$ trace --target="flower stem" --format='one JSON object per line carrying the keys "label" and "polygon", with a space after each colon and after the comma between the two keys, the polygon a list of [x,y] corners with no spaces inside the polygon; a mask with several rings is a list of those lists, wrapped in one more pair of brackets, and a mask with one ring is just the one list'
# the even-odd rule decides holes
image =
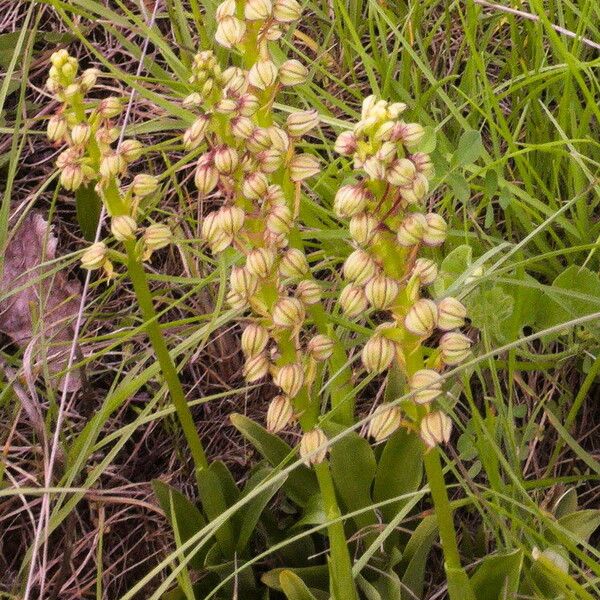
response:
{"label": "flower stem", "polygon": [[156,312],[154,308],[146,274],[137,254],[134,240],[126,242],[128,274],[131,280],[144,321],[144,327],[149,338],[163,375],[168,387],[171,399],[176,411],[185,437],[190,449],[194,463],[197,472],[209,466],[200,437],[198,433],[190,410],[175,366],[159,326]]}

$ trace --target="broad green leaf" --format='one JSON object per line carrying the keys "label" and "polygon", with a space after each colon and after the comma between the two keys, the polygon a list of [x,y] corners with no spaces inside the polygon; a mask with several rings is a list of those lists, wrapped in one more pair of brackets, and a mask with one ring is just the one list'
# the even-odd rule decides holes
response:
{"label": "broad green leaf", "polygon": [[[177,527],[182,545],[205,526],[206,522],[198,508],[185,497],[181,492],[159,480],[152,480],[152,487],[162,509],[171,523],[172,527]],[[202,547],[193,557],[189,563],[191,568],[199,570],[202,567],[207,549]],[[176,518],[176,524],[172,522]]]}
{"label": "broad green leaf", "polygon": [[283,591],[280,580],[280,576],[283,571],[290,571],[297,575],[305,584],[311,588],[326,590],[328,586],[328,571],[325,565],[318,566],[290,569],[279,568],[273,569],[262,575],[261,581],[267,586],[278,591]]}
{"label": "broad green leaf", "polygon": [[576,487],[571,487],[564,492],[558,499],[555,504],[553,510],[554,516],[559,519],[578,510],[578,496]]}
{"label": "broad green leaf", "polygon": [[488,289],[476,289],[473,293],[469,295],[465,302],[469,318],[474,326],[479,329],[488,332],[492,340],[500,340],[504,341],[506,338],[504,326],[506,321],[510,318],[513,312],[514,298],[506,293],[501,286],[497,285]]}
{"label": "broad green leaf", "polygon": [[447,178],[447,182],[450,186],[454,195],[462,204],[466,204],[470,198],[471,192],[469,184],[464,176],[458,172],[451,172]]}
{"label": "broad green leaf", "polygon": [[519,549],[506,554],[498,554],[486,558],[476,570],[471,579],[472,588],[478,600],[502,600],[515,597],[518,591],[523,563],[523,551]]}
{"label": "broad green leaf", "polygon": [[356,580],[360,589],[363,593],[366,599],[367,600],[383,600],[379,592],[366,578],[361,575],[359,575]]}
{"label": "broad green leaf", "polygon": [[440,271],[438,277],[434,283],[433,287],[436,297],[442,296],[445,290],[449,288],[460,276],[467,272],[473,261],[473,250],[471,246],[464,244],[455,248],[445,257],[440,266]]}
{"label": "broad green leaf", "polygon": [[457,167],[465,166],[473,163],[481,156],[484,149],[480,132],[475,130],[468,130],[464,132],[459,140],[458,145],[452,160],[452,166]]}
{"label": "broad green leaf", "polygon": [[402,585],[398,575],[393,569],[389,569],[380,575],[374,583],[374,587],[377,589],[382,599],[389,600],[402,600]]}
{"label": "broad green leaf", "polygon": [[[438,535],[437,524],[435,516],[431,515],[423,519],[414,531],[406,545],[402,559],[402,565],[406,565],[402,577],[403,586],[411,590],[413,594],[420,598],[422,595],[424,587],[425,571],[430,550]],[[403,597],[409,598],[410,594],[404,594]]]}
{"label": "broad green leaf", "polygon": [[89,241],[94,241],[101,212],[102,201],[94,188],[94,182],[89,184],[80,186],[75,193],[76,203],[76,211],[78,224],[85,239]]}
{"label": "broad green leaf", "polygon": [[[230,416],[232,423],[248,441],[252,443],[258,451],[273,467],[277,467],[294,454],[292,448],[277,436],[270,433],[261,426],[245,416],[235,413]],[[313,472],[303,466],[300,466],[290,473],[284,485],[285,490],[292,500],[301,506],[306,506],[312,496],[318,492],[316,478]]]}
{"label": "broad green leaf", "polygon": [[[352,432],[333,445],[330,452],[330,462],[332,475],[336,489],[348,512],[352,512],[372,504],[371,489],[377,466],[373,452],[368,441],[354,432]],[[373,511],[358,514],[354,519],[358,527],[365,527],[376,522],[376,516]]]}
{"label": "broad green leaf", "polygon": [[[418,437],[403,430],[399,430],[387,441],[378,465],[373,490],[373,500],[378,502],[416,491],[419,487],[422,479],[423,471],[422,450],[421,443]],[[390,522],[401,507],[407,501],[398,501],[392,504],[384,506],[381,510],[386,522]]]}
{"label": "broad green leaf", "polygon": [[283,570],[279,575],[280,584],[283,592],[288,600],[317,600],[303,581],[293,572],[289,570]]}
{"label": "broad green leaf", "polygon": [[600,526],[600,510],[594,509],[587,509],[570,513],[563,516],[558,519],[558,523],[563,527],[572,533],[579,542],[587,542],[596,529]]}
{"label": "broad green leaf", "polygon": [[454,599],[454,598],[462,600],[484,600],[484,598],[477,598],[472,589],[470,581],[464,569],[460,568],[455,568],[445,567],[449,598]]}

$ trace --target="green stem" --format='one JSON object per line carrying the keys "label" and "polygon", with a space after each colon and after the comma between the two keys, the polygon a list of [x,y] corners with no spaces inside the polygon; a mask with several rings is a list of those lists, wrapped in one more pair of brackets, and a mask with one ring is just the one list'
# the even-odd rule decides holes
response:
{"label": "green stem", "polygon": [[154,308],[146,274],[137,254],[135,241],[125,242],[128,259],[127,263],[128,273],[131,280],[144,321],[144,327],[149,338],[158,361],[184,434],[191,451],[195,466],[196,472],[209,466],[200,437],[198,433],[175,366],[159,326],[156,312]]}
{"label": "green stem", "polygon": [[328,463],[324,462],[314,466],[324,504],[325,515],[329,522],[327,530],[330,543],[330,570],[332,577],[331,590],[332,600],[358,600],[352,573],[352,563],[344,530],[343,523],[340,519],[341,513],[337,502],[334,485]]}

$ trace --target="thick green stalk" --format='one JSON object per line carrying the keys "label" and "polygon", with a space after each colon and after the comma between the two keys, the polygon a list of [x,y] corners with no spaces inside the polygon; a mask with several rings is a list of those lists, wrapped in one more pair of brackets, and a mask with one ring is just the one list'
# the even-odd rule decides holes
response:
{"label": "thick green stalk", "polygon": [[178,374],[159,326],[145,272],[137,254],[135,241],[126,241],[128,274],[132,282],[137,299],[144,321],[144,327],[149,338],[163,375],[168,387],[171,399],[177,413],[183,432],[191,451],[195,466],[196,472],[209,466],[200,437],[198,433],[181,384]]}

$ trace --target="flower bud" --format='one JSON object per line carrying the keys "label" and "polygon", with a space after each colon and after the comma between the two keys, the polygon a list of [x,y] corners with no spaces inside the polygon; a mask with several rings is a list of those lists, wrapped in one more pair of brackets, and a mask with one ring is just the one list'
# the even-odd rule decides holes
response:
{"label": "flower bud", "polygon": [[370,199],[370,194],[367,188],[362,183],[352,184],[342,186],[336,194],[334,201],[334,211],[337,216],[341,218],[347,217],[351,217],[363,211],[366,207],[367,203]]}
{"label": "flower bud", "polygon": [[134,162],[134,161],[139,159],[142,154],[143,148],[142,143],[137,140],[129,139],[122,142],[119,147],[119,152],[125,161],[128,163]]}
{"label": "flower bud", "polygon": [[412,161],[415,166],[417,172],[423,174],[425,177],[430,178],[434,175],[434,168],[429,155],[424,153],[416,153],[410,156],[410,160]]}
{"label": "flower bud", "polygon": [[327,444],[327,438],[321,428],[315,428],[303,434],[299,448],[300,457],[302,458],[307,466],[321,464],[325,459],[328,451]]}
{"label": "flower bud", "polygon": [[411,184],[416,175],[416,170],[414,165],[410,160],[403,158],[394,161],[388,168],[386,172],[386,179],[391,185],[398,186],[403,186]]}
{"label": "flower bud", "polygon": [[103,157],[101,161],[99,170],[102,177],[107,178],[118,176],[126,169],[126,164],[123,158],[119,153],[111,152]]}
{"label": "flower bud", "polygon": [[90,138],[91,132],[90,126],[86,123],[79,123],[72,128],[71,133],[71,138],[74,145],[79,146],[83,146],[87,143]]}
{"label": "flower bud", "polygon": [[249,383],[255,382],[261,379],[267,375],[270,367],[270,363],[266,353],[261,353],[254,356],[249,357],[246,361],[243,368],[243,375],[245,380]]}
{"label": "flower bud", "polygon": [[269,340],[269,334],[266,328],[254,323],[250,323],[244,330],[241,337],[241,344],[242,350],[247,357],[254,356],[263,352],[266,347]]}
{"label": "flower bud", "polygon": [[377,233],[377,229],[379,225],[379,221],[368,213],[360,213],[352,217],[349,223],[349,232],[353,240],[364,246],[368,246],[374,239]]}
{"label": "flower bud", "polygon": [[60,176],[60,184],[67,190],[73,191],[78,189],[83,184],[84,174],[82,168],[78,163],[69,163],[63,167]]}
{"label": "flower bud", "polygon": [[249,174],[245,177],[242,183],[242,193],[244,197],[249,200],[257,200],[263,197],[265,194],[269,185],[269,180],[265,174],[257,171]]}
{"label": "flower bud", "polygon": [[293,407],[291,401],[286,396],[278,395],[270,402],[268,409],[266,419],[267,430],[272,433],[277,433],[283,430],[292,422],[294,415]]}
{"label": "flower bud", "polygon": [[260,127],[254,127],[250,135],[246,140],[246,144],[245,145],[248,150],[253,153],[259,153],[272,147],[271,137],[268,129]]}
{"label": "flower bud", "polygon": [[390,307],[396,299],[399,293],[399,285],[395,280],[387,277],[383,274],[379,274],[372,277],[365,286],[365,294],[371,306],[377,310],[384,310]]}
{"label": "flower bud", "polygon": [[273,7],[273,17],[278,21],[284,23],[292,22],[300,18],[302,11],[300,4],[295,0],[274,0]]}
{"label": "flower bud", "polygon": [[66,120],[62,117],[57,115],[53,115],[48,121],[47,126],[47,135],[50,141],[62,141],[65,136],[67,132],[67,124]]}
{"label": "flower bud", "polygon": [[215,17],[217,22],[221,22],[226,18],[235,16],[236,12],[236,4],[235,0],[225,0],[217,6],[215,13]]}
{"label": "flower bud", "polygon": [[423,139],[425,132],[423,128],[420,124],[416,123],[408,123],[404,125],[401,137],[401,141],[408,147],[413,147],[419,144],[419,142]]}
{"label": "flower bud", "polygon": [[289,166],[291,181],[298,182],[316,175],[320,172],[320,165],[318,160],[314,155],[305,153],[303,154],[296,154],[292,159]]}
{"label": "flower bud", "polygon": [[202,95],[197,92],[193,92],[186,96],[182,101],[182,107],[186,109],[194,109],[198,108],[202,106],[203,100]]}
{"label": "flower bud", "polygon": [[289,233],[292,221],[292,214],[290,209],[285,205],[275,205],[269,212],[266,221],[266,228],[271,232],[275,234],[281,234],[286,235]]}
{"label": "flower bud", "polygon": [[400,428],[402,421],[400,408],[397,406],[382,406],[374,414],[370,421],[368,429],[368,436],[374,438],[375,442],[381,442],[387,438]]}
{"label": "flower bud", "polygon": [[270,148],[263,151],[256,155],[257,165],[260,170],[265,173],[273,173],[282,165],[283,159],[282,153],[278,150],[274,148]]}
{"label": "flower bud", "polygon": [[275,255],[273,251],[265,248],[256,248],[249,253],[246,260],[246,267],[251,274],[261,279],[268,277],[275,261]]}
{"label": "flower bud", "polygon": [[438,267],[434,261],[426,258],[418,258],[415,262],[412,272],[412,275],[418,275],[421,285],[427,286],[431,284],[436,280],[438,273]]}
{"label": "flower bud", "polygon": [[111,223],[111,231],[117,241],[122,241],[134,239],[137,226],[135,219],[127,215],[119,215],[112,218]]}
{"label": "flower bud", "polygon": [[217,226],[228,235],[234,237],[243,226],[245,218],[245,214],[244,210],[236,206],[225,206],[220,208],[217,215]]}
{"label": "flower bud", "polygon": [[248,138],[253,132],[255,128],[253,121],[249,117],[241,116],[241,115],[231,119],[230,124],[232,133],[236,138],[240,140],[244,140]]}
{"label": "flower bud", "polygon": [[216,150],[214,154],[214,165],[220,174],[230,174],[235,170],[239,163],[239,159],[237,151],[235,149],[228,146],[222,146]]}
{"label": "flower bud", "polygon": [[420,298],[409,310],[404,320],[404,325],[409,332],[420,337],[427,337],[431,335],[437,323],[438,314],[436,303],[429,299]]}
{"label": "flower bud", "polygon": [[155,176],[148,174],[142,173],[135,176],[132,182],[131,189],[133,194],[138,197],[145,197],[155,192],[158,187],[158,180]]}
{"label": "flower bud", "polygon": [[224,47],[231,48],[239,43],[243,40],[246,30],[246,26],[244,22],[233,16],[225,16],[218,24],[215,34],[215,40]]}
{"label": "flower bud", "polygon": [[404,219],[400,225],[397,236],[398,242],[401,246],[410,247],[419,243],[423,237],[428,225],[426,218],[422,213],[409,213]]}
{"label": "flower bud", "polygon": [[[232,290],[230,290],[226,296],[226,301],[229,306],[236,311],[242,311],[248,308],[249,304],[247,298],[244,297]],[[226,236],[223,233],[222,236]]]}
{"label": "flower bud", "polygon": [[65,100],[70,102],[71,101],[72,101],[75,96],[81,92],[81,89],[79,85],[74,83],[74,84],[69,85],[64,89],[63,94]]}
{"label": "flower bud", "polygon": [[230,98],[223,98],[216,104],[214,108],[215,112],[220,114],[227,115],[231,115],[237,111],[237,100]]}
{"label": "flower bud", "polygon": [[387,120],[382,123],[373,134],[373,141],[379,141],[386,142],[390,141],[393,133],[396,122],[392,120]]}
{"label": "flower bud", "polygon": [[387,141],[384,142],[376,153],[375,155],[387,168],[397,157],[397,145],[392,142]]}
{"label": "flower bud", "polygon": [[291,59],[284,62],[279,69],[279,77],[280,83],[284,86],[293,86],[301,84],[305,82],[308,76],[308,69],[299,61],[295,59]]}
{"label": "flower bud", "polygon": [[329,337],[322,334],[318,334],[310,339],[307,345],[307,351],[311,358],[317,361],[322,361],[326,360],[332,356],[334,348],[334,341]]}
{"label": "flower bud", "polygon": [[424,244],[434,247],[443,244],[447,235],[447,223],[441,216],[435,213],[429,213],[425,216],[427,225],[426,226],[422,238]]}
{"label": "flower bud", "polygon": [[306,279],[299,282],[296,288],[296,296],[306,305],[311,305],[318,304],[321,300],[321,287],[318,282],[312,279]]}
{"label": "flower bud", "polygon": [[279,272],[283,277],[296,278],[304,278],[309,272],[309,265],[305,255],[300,249],[290,248],[283,256],[279,268]]}
{"label": "flower bud", "polygon": [[264,90],[274,85],[277,79],[278,73],[277,67],[275,65],[272,61],[267,59],[268,60],[258,60],[251,68],[248,74],[248,80],[250,84],[260,90]]}
{"label": "flower bud", "polygon": [[247,0],[244,10],[244,15],[247,20],[265,20],[270,17],[272,9],[272,4],[270,0]]}
{"label": "flower bud", "polygon": [[446,414],[440,411],[435,411],[425,415],[421,421],[420,426],[420,436],[425,445],[429,448],[433,448],[439,444],[447,443],[450,439],[452,428],[452,421]]}
{"label": "flower bud", "polygon": [[213,165],[203,164],[196,167],[194,180],[195,184],[201,194],[205,195],[211,192],[217,186],[219,179],[219,172]]}
{"label": "flower bud", "polygon": [[285,130],[277,126],[271,126],[267,129],[271,142],[272,146],[277,150],[283,153],[287,152],[290,146],[290,139],[288,135]]}
{"label": "flower bud", "polygon": [[372,156],[365,161],[363,165],[363,169],[372,180],[381,180],[385,179],[386,173],[386,166],[378,157]]}
{"label": "flower bud", "polygon": [[285,297],[277,301],[273,308],[272,315],[273,322],[277,327],[295,329],[300,327],[304,321],[305,317],[305,310],[301,301],[293,297]]}
{"label": "flower bud", "polygon": [[206,115],[200,115],[184,133],[183,138],[183,144],[185,149],[189,151],[198,147],[204,139],[210,123],[210,116]]}
{"label": "flower bud", "polygon": [[415,392],[412,398],[417,404],[426,404],[431,402],[442,393],[442,382],[439,373],[431,369],[420,369],[413,374],[409,380],[409,387],[411,392]]}
{"label": "flower bud", "polygon": [[91,90],[96,84],[97,80],[101,73],[97,68],[88,68],[83,71],[81,75],[79,83],[82,91],[85,93]]}
{"label": "flower bud", "polygon": [[368,306],[368,302],[365,294],[362,288],[353,284],[349,284],[343,288],[340,294],[339,301],[342,310],[347,317],[354,317],[364,312]]}
{"label": "flower bud", "polygon": [[337,138],[334,147],[335,152],[341,155],[345,156],[349,156],[353,154],[357,149],[358,145],[358,141],[356,136],[353,131],[343,131]]}
{"label": "flower bud", "polygon": [[152,224],[146,228],[143,235],[145,246],[148,251],[152,251],[164,248],[170,244],[172,240],[172,232],[168,226],[161,224]]}
{"label": "flower bud", "polygon": [[260,102],[258,98],[254,95],[249,93],[244,93],[238,100],[238,111],[240,115],[249,117],[255,114],[260,106]]}
{"label": "flower bud", "polygon": [[120,115],[122,111],[123,107],[121,102],[119,98],[115,97],[107,97],[100,101],[98,108],[98,112],[100,116],[104,119],[111,119],[116,117]]}
{"label": "flower bud", "polygon": [[81,264],[84,269],[89,270],[95,270],[102,267],[107,259],[108,247],[102,242],[96,242],[89,247],[83,254],[81,257]]}
{"label": "flower bud", "polygon": [[300,391],[304,383],[304,371],[301,365],[296,363],[285,365],[278,369],[274,377],[274,383],[281,388],[284,393],[291,398],[294,398]]}
{"label": "flower bud", "polygon": [[388,368],[392,362],[394,358],[396,350],[395,343],[382,335],[374,334],[367,342],[363,348],[361,355],[362,362],[367,372],[378,374],[382,372]]}
{"label": "flower bud", "polygon": [[314,128],[318,126],[320,120],[318,111],[313,109],[314,110],[297,111],[290,114],[286,120],[286,128],[290,135],[294,137],[301,137]]}
{"label": "flower bud", "polygon": [[343,273],[345,278],[359,285],[363,284],[371,278],[375,274],[376,266],[375,262],[367,252],[361,249],[357,249],[350,254],[344,263],[343,268]]}
{"label": "flower bud", "polygon": [[444,363],[450,366],[458,365],[470,355],[471,341],[468,337],[460,333],[450,332],[443,335],[440,339],[438,344],[441,351],[441,355]]}
{"label": "flower bud", "polygon": [[244,298],[248,298],[254,294],[258,287],[258,282],[255,276],[253,275],[244,267],[234,266],[231,271],[230,278],[230,288],[235,292]]}
{"label": "flower bud", "polygon": [[467,312],[465,306],[458,300],[452,297],[445,297],[438,304],[438,328],[447,331],[463,326]]}

